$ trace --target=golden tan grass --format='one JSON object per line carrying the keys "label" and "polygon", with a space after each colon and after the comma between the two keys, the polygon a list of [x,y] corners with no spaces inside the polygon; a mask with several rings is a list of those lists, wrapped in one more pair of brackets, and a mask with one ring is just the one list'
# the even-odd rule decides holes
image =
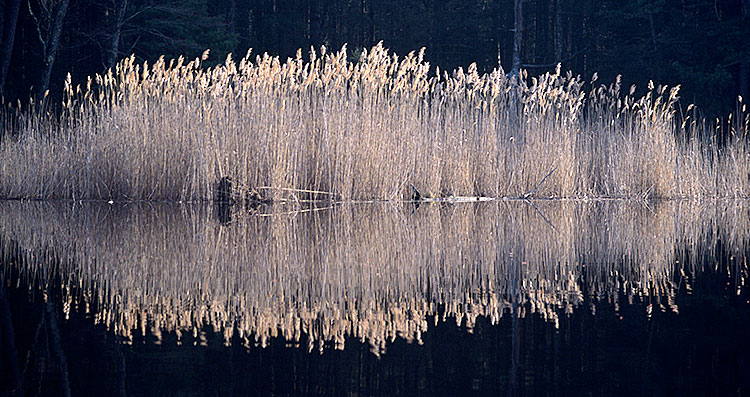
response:
{"label": "golden tan grass", "polygon": [[379,45],[362,54],[358,62],[348,62],[346,48],[334,53],[312,53],[306,62],[299,51],[296,58],[285,61],[266,55],[227,62],[214,68],[202,69],[200,58],[185,64],[183,60],[136,65],[132,56],[104,76],[97,76],[82,87],[66,82],[65,114],[59,119],[33,113],[26,116],[18,133],[0,143],[0,197],[138,200],[204,200],[214,198],[216,181],[230,176],[238,193],[264,186],[265,198],[275,199],[296,189],[330,192],[338,200],[411,198],[412,186],[426,196],[520,196],[533,190],[546,173],[555,170],[534,194],[543,197],[747,197],[750,193],[750,155],[746,135],[748,119],[743,109],[735,118],[735,134],[721,147],[703,138],[713,130],[694,115],[679,126],[674,117],[678,88],[653,87],[642,97],[620,94],[620,81],[585,92],[582,79],[558,71],[531,78],[508,78],[502,70],[480,75],[474,67],[431,75],[422,51],[399,58]]}

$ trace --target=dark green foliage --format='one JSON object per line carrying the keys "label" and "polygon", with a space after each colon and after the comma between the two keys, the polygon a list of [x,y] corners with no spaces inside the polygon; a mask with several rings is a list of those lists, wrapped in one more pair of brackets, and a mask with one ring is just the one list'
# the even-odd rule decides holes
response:
{"label": "dark green foliage", "polygon": [[626,82],[632,81],[642,85],[650,79],[671,85],[682,84],[683,104],[698,103],[708,115],[725,116],[733,109],[738,94],[742,93],[739,79],[741,60],[750,58],[750,48],[745,38],[750,36],[749,9],[743,9],[741,1],[700,2],[696,1],[641,0],[633,2],[606,1],[602,6],[597,44],[602,50],[596,63],[603,78],[610,79],[622,73]]}
{"label": "dark green foliage", "polygon": [[[205,49],[210,48],[213,53],[211,59],[215,62],[222,62],[225,55],[233,51],[237,42],[236,36],[225,15],[218,14],[216,6],[227,6],[216,1],[206,0],[142,0],[132,2],[129,11],[133,18],[132,23],[125,27],[125,37],[123,41],[139,58],[150,59],[163,55],[168,58],[176,58],[183,55],[190,59],[200,56]],[[123,56],[129,55],[123,52]]]}

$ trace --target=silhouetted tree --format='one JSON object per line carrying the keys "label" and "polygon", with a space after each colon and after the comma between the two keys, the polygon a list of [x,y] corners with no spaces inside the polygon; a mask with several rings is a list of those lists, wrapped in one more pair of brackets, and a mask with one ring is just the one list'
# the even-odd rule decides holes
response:
{"label": "silhouetted tree", "polygon": [[0,32],[1,37],[0,44],[0,97],[3,97],[5,82],[10,64],[15,37],[16,28],[21,0],[8,0],[3,3],[3,8],[0,12],[0,24],[2,28]]}
{"label": "silhouetted tree", "polygon": [[68,9],[69,4],[69,0],[38,0],[33,5],[31,0],[28,0],[28,7],[29,13],[33,20],[42,50],[42,60],[43,68],[36,91],[36,96],[37,100],[42,100],[46,95],[49,86],[50,78],[57,54],[59,44],[63,26]]}

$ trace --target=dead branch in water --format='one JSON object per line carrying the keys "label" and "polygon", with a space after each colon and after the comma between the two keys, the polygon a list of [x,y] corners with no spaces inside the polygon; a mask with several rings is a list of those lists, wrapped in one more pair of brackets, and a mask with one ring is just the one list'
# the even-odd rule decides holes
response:
{"label": "dead branch in water", "polygon": [[527,199],[531,197],[539,188],[542,184],[558,167],[556,165],[549,173],[543,177],[541,181],[536,185],[534,189],[529,192],[525,193],[522,197],[523,199]]}

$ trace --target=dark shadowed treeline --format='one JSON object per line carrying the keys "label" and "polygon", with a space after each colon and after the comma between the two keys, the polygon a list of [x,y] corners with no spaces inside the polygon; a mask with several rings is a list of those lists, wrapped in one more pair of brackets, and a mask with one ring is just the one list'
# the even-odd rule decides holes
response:
{"label": "dark shadowed treeline", "polygon": [[[32,95],[42,98],[46,90],[58,100],[66,73],[71,70],[75,82],[105,70],[132,53],[139,60],[154,60],[161,55],[194,57],[211,47],[213,62],[221,62],[228,51],[241,58],[249,48],[281,57],[293,56],[297,49],[323,45],[336,49],[348,42],[352,56],[382,40],[385,46],[400,54],[425,46],[427,59],[434,66],[450,70],[476,62],[480,72],[491,70],[500,62],[506,71],[518,66],[529,69],[533,75],[554,69],[556,63],[587,78],[596,71],[605,82],[622,73],[625,85],[635,83],[644,88],[650,79],[669,85],[682,84],[682,106],[695,102],[710,116],[726,116],[733,108],[738,95],[748,96],[750,65],[750,46],[744,38],[750,36],[750,0],[721,0],[709,2],[694,0],[581,1],[565,0],[424,0],[405,2],[390,0],[262,0],[250,2],[235,0],[7,0],[0,14],[2,41],[0,48],[0,92],[7,102],[25,101]],[[514,55],[514,42],[519,44]]]}

